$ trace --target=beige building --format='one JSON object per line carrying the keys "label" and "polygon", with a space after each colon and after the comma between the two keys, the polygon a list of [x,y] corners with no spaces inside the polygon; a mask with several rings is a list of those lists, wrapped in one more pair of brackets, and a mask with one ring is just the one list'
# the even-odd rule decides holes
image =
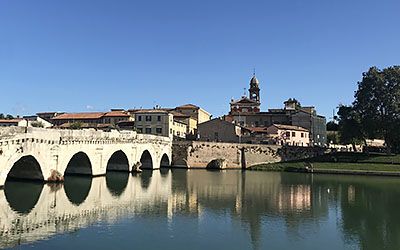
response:
{"label": "beige building", "polygon": [[185,131],[187,140],[188,139],[196,139],[197,135],[197,120],[196,120],[192,117],[189,115],[183,114],[179,112],[175,111],[171,111],[172,115],[173,113],[174,120],[182,123],[186,125],[186,131]]}
{"label": "beige building", "polygon": [[273,124],[267,128],[267,131],[268,135],[273,143],[282,145],[301,146],[309,146],[310,144],[309,131],[306,129],[298,126],[286,125],[277,124]]}
{"label": "beige building", "polygon": [[212,115],[203,109],[195,105],[191,104],[187,104],[185,105],[179,106],[175,108],[175,112],[176,111],[183,114],[188,115],[197,121],[197,124],[199,124],[210,120]]}
{"label": "beige building", "polygon": [[199,140],[204,141],[232,142],[238,143],[249,142],[250,138],[250,134],[248,129],[242,127],[234,123],[229,122],[219,118],[215,118],[213,119],[202,123],[198,125]]}
{"label": "beige building", "polygon": [[28,126],[28,121],[25,119],[17,118],[13,118],[15,119],[0,119],[0,127],[17,126],[22,126],[24,127]]}
{"label": "beige building", "polygon": [[178,120],[174,120],[173,114],[165,110],[159,109],[143,109],[135,112],[135,128],[138,133],[152,134],[169,137],[177,139],[182,139],[186,138],[187,125],[182,122]]}

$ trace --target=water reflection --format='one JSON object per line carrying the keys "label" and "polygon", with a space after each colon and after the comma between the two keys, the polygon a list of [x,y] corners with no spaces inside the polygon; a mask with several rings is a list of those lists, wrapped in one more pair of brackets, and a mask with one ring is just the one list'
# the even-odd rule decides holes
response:
{"label": "water reflection", "polygon": [[11,209],[16,212],[22,214],[27,214],[34,208],[37,203],[43,188],[43,183],[39,182],[26,182],[13,180],[11,181],[7,181],[5,187],[5,196],[8,203]]}
{"label": "water reflection", "polygon": [[[399,179],[393,178],[340,176],[230,171],[222,172],[212,172],[200,170],[165,170],[161,171],[144,171],[140,174],[134,175],[119,172],[107,174],[105,177],[87,178],[79,176],[68,176],[63,185],[44,185],[37,183],[6,182],[5,190],[0,190],[0,247],[10,247],[26,242],[33,242],[58,234],[77,230],[101,222],[112,224],[122,220],[131,223],[129,219],[136,216],[153,218],[160,223],[155,226],[162,228],[162,223],[174,224],[175,221],[198,219],[196,224],[199,229],[194,230],[189,222],[179,226],[192,235],[201,232],[201,228],[218,221],[217,225],[207,229],[215,230],[227,220],[231,221],[222,230],[232,242],[248,237],[248,243],[243,243],[244,248],[263,249],[268,248],[295,249],[340,249],[344,248],[357,249],[400,249],[400,215],[398,211],[400,203]],[[236,247],[242,247],[239,242]]]}
{"label": "water reflection", "polygon": [[70,175],[65,177],[64,186],[65,193],[71,203],[75,205],[79,205],[83,203],[86,199],[89,194],[91,187],[92,182],[92,178],[88,176],[79,175],[73,176],[75,175]]}
{"label": "water reflection", "polygon": [[125,190],[128,183],[129,177],[129,173],[127,172],[108,172],[106,176],[106,183],[107,187],[112,195],[119,197],[124,191]]}

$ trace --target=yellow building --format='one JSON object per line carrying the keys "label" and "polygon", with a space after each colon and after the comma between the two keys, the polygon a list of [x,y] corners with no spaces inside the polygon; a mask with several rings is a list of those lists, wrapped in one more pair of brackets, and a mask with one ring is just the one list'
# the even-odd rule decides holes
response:
{"label": "yellow building", "polygon": [[182,139],[186,137],[187,125],[177,120],[174,120],[173,114],[165,110],[159,109],[143,109],[135,112],[135,128],[138,133],[152,134],[174,138],[182,138]]}
{"label": "yellow building", "polygon": [[199,124],[210,120],[212,115],[203,109],[195,105],[191,104],[187,104],[185,105],[179,106],[175,108],[175,112],[176,111],[183,114],[188,115],[197,121],[197,124]]}

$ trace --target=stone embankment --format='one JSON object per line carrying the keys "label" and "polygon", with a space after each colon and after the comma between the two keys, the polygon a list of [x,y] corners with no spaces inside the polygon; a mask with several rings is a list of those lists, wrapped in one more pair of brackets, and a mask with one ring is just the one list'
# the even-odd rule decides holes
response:
{"label": "stone embankment", "polygon": [[222,142],[185,141],[180,142],[173,142],[173,148],[172,165],[176,167],[193,168],[205,168],[211,162],[217,160],[224,160],[224,165],[228,168],[247,168],[254,165],[264,163],[270,163],[304,159],[324,154],[325,152],[324,148],[304,147],[299,147],[272,145],[256,144],[220,143]]}

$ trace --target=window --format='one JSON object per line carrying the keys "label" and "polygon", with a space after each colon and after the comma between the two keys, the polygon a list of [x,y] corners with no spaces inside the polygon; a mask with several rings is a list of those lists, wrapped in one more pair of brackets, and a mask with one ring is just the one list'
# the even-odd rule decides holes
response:
{"label": "window", "polygon": [[218,132],[215,132],[214,135],[215,140],[218,140],[219,135]]}
{"label": "window", "polygon": [[173,130],[171,128],[170,130],[170,134],[173,134]]}
{"label": "window", "polygon": [[285,135],[286,135],[286,137],[290,138],[290,132],[288,130]]}
{"label": "window", "polygon": [[151,134],[151,128],[147,128],[145,129],[146,133],[147,134]]}
{"label": "window", "polygon": [[296,135],[296,133],[294,132],[292,132],[292,137],[295,137]]}
{"label": "window", "polygon": [[162,132],[162,128],[156,128],[156,132],[157,134],[161,134]]}
{"label": "window", "polygon": [[304,137],[304,133],[301,133],[301,137],[303,138]]}
{"label": "window", "polygon": [[161,121],[161,116],[157,116],[157,121]]}
{"label": "window", "polygon": [[259,126],[259,122],[257,121],[255,121],[255,126],[258,127]]}
{"label": "window", "polygon": [[145,118],[146,121],[151,121],[151,119],[152,121],[151,116],[147,115]]}
{"label": "window", "polygon": [[137,132],[142,133],[143,132],[143,128],[137,128]]}
{"label": "window", "polygon": [[138,121],[142,121],[142,116],[139,115],[138,117]]}

